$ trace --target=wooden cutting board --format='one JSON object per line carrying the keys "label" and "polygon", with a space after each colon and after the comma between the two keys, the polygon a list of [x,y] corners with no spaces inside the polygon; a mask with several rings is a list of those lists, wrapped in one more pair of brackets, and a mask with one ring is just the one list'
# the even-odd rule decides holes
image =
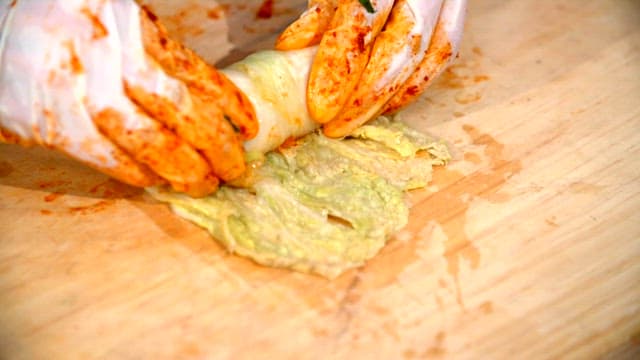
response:
{"label": "wooden cutting board", "polygon": [[[423,130],[452,141],[458,159],[447,168],[436,171],[433,187],[410,194],[414,206],[409,223],[369,264],[333,280],[262,267],[226,252],[202,230],[179,218],[138,190],[118,183],[55,153],[0,144],[0,359],[157,359],[354,358],[405,359],[592,358],[629,359],[640,356],[640,2],[631,0],[511,0],[471,1],[464,43],[459,61],[402,117]],[[255,38],[276,30],[253,16],[260,1],[242,4],[201,1],[175,13],[162,7],[167,1],[154,2],[170,29],[201,52],[212,46],[236,57],[257,44]],[[205,28],[182,26],[188,17],[197,25],[223,21],[228,30],[220,43],[212,43]],[[278,26],[290,20],[299,10],[276,0],[273,21]],[[257,34],[250,43],[239,34]]]}

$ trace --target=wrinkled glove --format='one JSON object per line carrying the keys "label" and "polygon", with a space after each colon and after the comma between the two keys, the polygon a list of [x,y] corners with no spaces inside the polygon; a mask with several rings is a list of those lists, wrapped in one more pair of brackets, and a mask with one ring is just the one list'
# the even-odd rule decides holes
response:
{"label": "wrinkled glove", "polygon": [[137,186],[146,186],[168,183],[176,190],[198,197],[216,190],[219,180],[232,180],[245,170],[242,142],[256,135],[258,126],[251,103],[226,77],[207,65],[196,55],[170,39],[151,13],[141,8],[132,0],[17,0],[0,4],[0,141],[42,145],[61,151],[122,181]]}
{"label": "wrinkled glove", "polygon": [[312,66],[306,94],[308,107],[312,118],[323,125],[325,134],[336,138],[347,135],[362,124],[380,114],[394,112],[417,98],[457,54],[462,32],[467,0],[309,0],[308,8],[297,21],[290,25],[278,38],[276,48],[282,50],[297,49],[319,44],[319,48]]}

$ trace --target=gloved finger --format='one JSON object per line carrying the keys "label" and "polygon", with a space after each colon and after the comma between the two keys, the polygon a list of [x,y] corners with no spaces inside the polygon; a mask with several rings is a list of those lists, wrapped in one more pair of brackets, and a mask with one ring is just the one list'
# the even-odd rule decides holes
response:
{"label": "gloved finger", "polygon": [[[139,48],[131,47],[123,55],[124,91],[131,100],[154,119],[162,124],[204,155],[216,176],[226,181],[230,180],[241,175],[245,169],[244,154],[240,138],[219,107],[202,89],[194,86],[189,87],[182,82],[166,75],[161,67],[151,59],[146,58],[143,42],[128,41],[132,44],[139,44]],[[137,35],[142,31],[145,40],[144,32],[152,31],[153,24],[148,20],[140,20],[146,22],[146,26],[130,20],[121,25],[122,33]],[[129,27],[142,26],[140,31],[135,31]],[[121,18],[127,15],[122,13]]]}
{"label": "gloved finger", "polygon": [[[165,182],[146,166],[136,161],[98,132],[92,124],[81,100],[72,96],[60,96],[56,93],[53,97],[39,96],[34,100],[29,111],[3,113],[0,119],[0,142],[19,144],[24,146],[39,145],[62,152],[89,166],[130,185],[142,187],[157,185]],[[28,116],[32,130],[29,136],[25,136],[5,128],[5,126],[18,123],[23,116]],[[12,91],[18,83],[7,84],[9,90],[2,104],[19,103],[24,95],[17,91]],[[77,84],[72,77],[56,76],[53,85],[59,88],[75,89]],[[72,121],[73,127],[64,126],[63,121]],[[20,131],[20,126],[14,129]]]}
{"label": "gloved finger", "polygon": [[[87,19],[82,13],[76,13],[70,3],[30,1],[24,0],[10,5],[9,14],[1,23],[0,62],[0,137],[4,141],[25,145],[36,144],[60,151],[113,177],[135,186],[148,186],[160,184],[164,181],[144,165],[138,162],[98,132],[92,122],[86,107],[88,100],[86,92],[87,76],[90,61],[82,50],[87,47],[84,35],[91,39],[90,26],[85,26]],[[103,65],[101,61],[97,71],[104,73]],[[97,80],[98,87],[102,86],[102,79]]]}
{"label": "gloved finger", "polygon": [[229,80],[222,74],[207,64],[195,53],[169,38],[165,28],[157,22],[155,15],[143,7],[141,15],[143,41],[147,54],[161,65],[165,72],[169,75],[186,83],[191,90],[197,90],[201,98],[206,97],[206,101],[217,105],[239,133],[243,139],[247,140],[256,136],[259,125],[252,105],[248,98]]}
{"label": "gloved finger", "polygon": [[184,192],[192,196],[202,196],[217,190],[218,180],[212,173],[207,161],[194,149],[189,145],[138,110],[132,103],[130,107],[120,105],[120,109],[106,108],[91,114],[94,123],[100,131],[128,153],[133,155],[137,161],[146,165],[170,183],[175,190]]}
{"label": "gloved finger", "polygon": [[69,149],[69,143],[60,143],[55,146],[61,152],[73,157],[91,167],[107,175],[133,186],[142,187],[148,187],[167,183],[148,167],[138,162],[122,150],[99,134],[94,138],[85,138],[85,147],[83,156],[79,157],[77,149]]}
{"label": "gloved finger", "polygon": [[[141,82],[155,84],[162,88],[167,83],[160,81],[154,82],[155,77],[163,73],[159,71],[144,71],[136,74],[135,69],[144,68],[154,64],[147,62],[141,39],[140,20],[140,10],[135,2],[123,1],[116,1],[101,5],[97,1],[95,10],[88,9],[108,32],[105,36],[86,41],[83,37],[76,40],[76,61],[85,76],[76,76],[73,80],[84,93],[80,100],[90,121],[82,122],[82,126],[93,127],[138,162],[144,164],[159,176],[169,182],[174,189],[196,196],[204,195],[216,190],[218,181],[207,161],[195,148],[150,116],[129,99],[124,89],[128,76],[138,75]],[[155,64],[157,70],[161,68]]]}
{"label": "gloved finger", "polygon": [[376,11],[371,13],[357,0],[346,0],[338,2],[338,7],[328,29],[323,36],[311,69],[306,95],[309,113],[316,122],[325,123],[336,117],[355,88],[367,64],[374,40],[382,29],[393,6],[393,0],[385,0],[371,1]]}
{"label": "gloved finger", "polygon": [[411,75],[407,81],[385,106],[383,113],[393,113],[412,102],[424,92],[424,91],[453,60],[457,55],[462,35],[466,10],[466,0],[444,0],[441,13],[430,45],[423,60],[419,65],[415,72]]}
{"label": "gloved finger", "polygon": [[[218,183],[207,161],[191,146],[151,118],[128,99],[123,88],[124,77],[133,54],[129,50],[137,47],[136,56],[140,62],[146,59],[141,39],[139,7],[134,1],[104,1],[96,0],[43,2],[36,0],[22,0],[16,3],[11,14],[2,25],[0,81],[0,128],[8,129],[17,136],[64,152],[123,181],[140,186],[148,186],[167,181],[177,190],[196,195],[203,195],[215,190]],[[131,24],[138,24],[138,28],[131,30]]]}
{"label": "gloved finger", "polygon": [[156,120],[162,123],[196,149],[206,157],[215,175],[223,180],[228,181],[241,175],[245,171],[244,153],[238,138],[220,110],[216,106],[201,99],[195,94],[182,94],[182,99],[178,102],[158,94],[149,92],[142,87],[125,83],[126,94]]}
{"label": "gloved finger", "polygon": [[133,186],[144,187],[160,185],[166,183],[165,181],[153,172],[150,168],[135,160],[99,133],[96,132],[84,138],[80,144],[68,141],[68,137],[61,133],[55,134],[55,138],[51,141],[43,145],[61,152],[107,175]]}
{"label": "gloved finger", "polygon": [[381,112],[383,106],[388,101],[415,70],[421,61],[428,46],[440,12],[442,0],[398,0],[394,6],[384,29],[377,37],[368,63],[354,91],[339,115],[328,123],[324,125],[323,130],[326,135],[332,137],[340,137],[345,136],[355,129]]}
{"label": "gloved finger", "polygon": [[334,15],[337,7],[337,0],[309,0],[308,8],[295,22],[290,25],[281,33],[276,41],[275,48],[278,50],[289,50],[300,49],[318,44],[320,41],[324,32],[328,29],[330,22]]}

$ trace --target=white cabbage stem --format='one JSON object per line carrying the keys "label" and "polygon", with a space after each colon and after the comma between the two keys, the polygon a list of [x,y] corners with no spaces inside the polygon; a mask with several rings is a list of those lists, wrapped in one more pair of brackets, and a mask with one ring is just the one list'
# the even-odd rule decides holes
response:
{"label": "white cabbage stem", "polygon": [[308,112],[305,93],[309,74],[313,58],[316,52],[316,46],[304,49],[291,51],[277,51],[273,50],[257,52],[240,61],[229,66],[221,71],[239,88],[244,92],[253,104],[260,125],[258,135],[253,139],[245,143],[246,152],[259,152],[264,153],[277,147],[290,137],[298,137],[308,134],[321,125],[312,120]]}

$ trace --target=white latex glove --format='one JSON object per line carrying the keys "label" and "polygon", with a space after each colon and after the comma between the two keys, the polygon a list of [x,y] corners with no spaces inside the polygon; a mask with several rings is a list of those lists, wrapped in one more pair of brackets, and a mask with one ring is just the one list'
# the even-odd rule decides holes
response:
{"label": "white latex glove", "polygon": [[0,8],[0,140],[25,144],[39,144],[61,151],[118,179],[137,186],[146,186],[168,182],[177,190],[197,196],[216,190],[218,179],[229,180],[244,172],[243,141],[256,135],[258,127],[252,106],[245,97],[226,77],[207,65],[192,52],[170,40],[153,15],[142,9],[132,0],[3,0]]}
{"label": "white latex glove", "polygon": [[317,44],[319,48],[311,69],[306,95],[310,114],[315,121],[322,123],[325,135],[336,137],[345,136],[365,122],[382,113],[393,112],[416,99],[456,55],[461,38],[466,8],[466,0],[309,0],[308,10],[279,36],[276,48],[283,50],[298,49]]}

